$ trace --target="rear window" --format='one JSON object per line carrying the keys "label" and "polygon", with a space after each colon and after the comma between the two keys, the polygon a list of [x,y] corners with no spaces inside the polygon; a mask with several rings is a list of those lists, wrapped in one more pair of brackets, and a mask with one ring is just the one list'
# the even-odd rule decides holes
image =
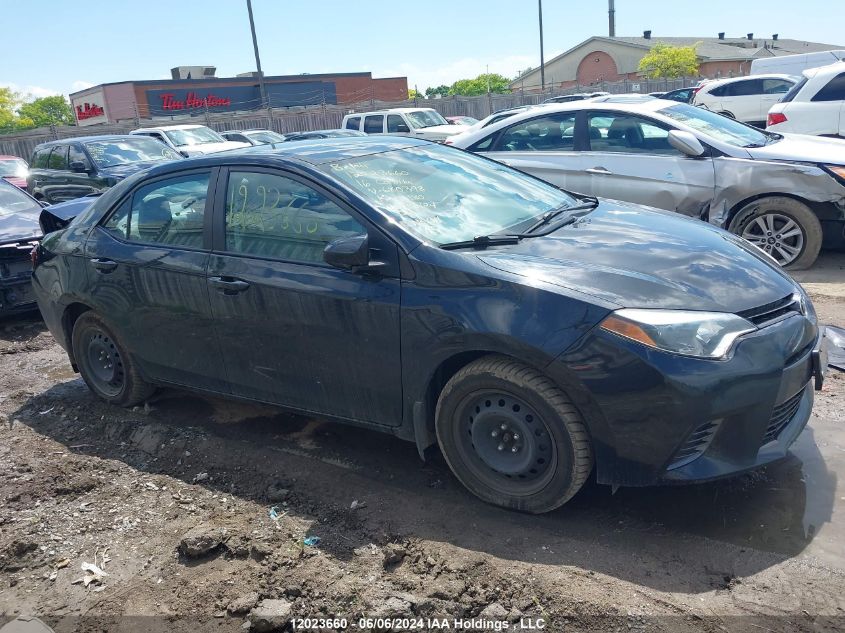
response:
{"label": "rear window", "polygon": [[359,130],[360,128],[360,117],[350,117],[346,122],[346,129]]}
{"label": "rear window", "polygon": [[812,98],[812,102],[841,101],[845,100],[845,73],[841,73],[835,77]]}
{"label": "rear window", "polygon": [[808,81],[808,77],[805,76],[788,91],[780,100],[780,102],[790,102],[794,100],[797,94],[801,91]]}

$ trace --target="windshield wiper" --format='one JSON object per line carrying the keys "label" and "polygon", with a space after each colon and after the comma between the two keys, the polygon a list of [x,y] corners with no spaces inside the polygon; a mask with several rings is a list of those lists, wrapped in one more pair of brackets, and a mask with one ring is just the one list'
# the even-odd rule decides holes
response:
{"label": "windshield wiper", "polygon": [[[543,226],[547,225],[555,218],[564,213],[582,210],[590,210],[595,208],[598,204],[598,200],[593,197],[586,197],[587,203],[571,207],[559,207],[544,213],[538,221],[525,230],[524,234],[530,234]],[[560,226],[564,226],[575,221],[578,217],[571,217],[566,219],[565,223]]]}
{"label": "windshield wiper", "polygon": [[497,235],[487,235],[477,236],[470,240],[441,244],[440,248],[446,250],[453,250],[467,248],[485,248],[489,246],[516,244],[522,239],[523,235],[515,234],[505,234]]}

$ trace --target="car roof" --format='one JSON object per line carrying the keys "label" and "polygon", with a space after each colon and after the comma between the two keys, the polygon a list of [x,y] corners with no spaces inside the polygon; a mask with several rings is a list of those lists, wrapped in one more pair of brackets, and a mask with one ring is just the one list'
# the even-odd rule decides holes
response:
{"label": "car roof", "polygon": [[375,114],[398,113],[402,113],[422,111],[434,111],[434,108],[418,107],[403,107],[401,108],[392,108],[368,111],[357,112],[346,115],[348,117]]}
{"label": "car roof", "polygon": [[803,75],[809,78],[813,78],[819,76],[823,77],[827,75],[835,75],[845,71],[845,60],[840,60],[828,65],[804,70]]}
{"label": "car roof", "polygon": [[122,135],[98,135],[74,137],[70,137],[42,143],[36,146],[36,148],[44,147],[62,144],[67,144],[77,142],[106,141],[134,140],[138,137],[127,134]]}
{"label": "car roof", "polygon": [[200,124],[180,124],[178,125],[159,126],[139,128],[130,132],[133,133],[148,131],[180,130],[185,129],[194,129],[204,127],[208,127]]}
{"label": "car roof", "polygon": [[783,79],[795,81],[797,76],[783,73],[767,73],[765,74],[757,74],[709,81],[704,85],[709,90],[715,87],[728,84],[747,80],[758,79]]}
{"label": "car roof", "polygon": [[254,128],[252,129],[238,130],[236,129],[226,130],[222,132],[219,132],[220,134],[239,133],[243,134],[257,132],[274,132],[271,130],[260,128]]}
{"label": "car roof", "polygon": [[261,145],[248,148],[210,154],[178,161],[169,162],[150,168],[148,174],[157,176],[194,167],[210,167],[238,162],[236,159],[243,159],[243,164],[250,163],[268,165],[275,164],[279,166],[295,164],[309,164],[314,166],[352,158],[358,158],[404,148],[414,147],[431,146],[434,142],[421,139],[384,135],[340,137],[299,141],[295,143],[278,143]]}

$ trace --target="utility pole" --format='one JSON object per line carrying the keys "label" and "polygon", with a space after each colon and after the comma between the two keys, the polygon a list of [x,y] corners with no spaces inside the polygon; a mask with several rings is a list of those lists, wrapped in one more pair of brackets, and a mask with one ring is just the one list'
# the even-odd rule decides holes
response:
{"label": "utility pole", "polygon": [[252,38],[258,76],[261,100],[263,107],[270,107],[267,97],[261,65],[254,22],[251,0],[246,0]]}
{"label": "utility pole", "polygon": [[545,72],[544,63],[543,40],[543,25],[542,20],[543,16],[542,11],[542,0],[538,0],[539,20],[540,57],[541,88],[543,93],[545,93]]}
{"label": "utility pole", "polygon": [[609,37],[615,37],[615,4],[614,0],[608,0],[609,2],[608,12],[609,24]]}

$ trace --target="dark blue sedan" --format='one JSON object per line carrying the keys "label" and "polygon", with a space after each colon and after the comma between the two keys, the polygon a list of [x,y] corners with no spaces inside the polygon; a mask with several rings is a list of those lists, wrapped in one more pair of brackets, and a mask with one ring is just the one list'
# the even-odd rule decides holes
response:
{"label": "dark blue sedan", "polygon": [[117,184],[67,226],[46,236],[36,254],[34,289],[46,323],[92,391],[110,403],[127,407],[145,401],[162,384],[273,404],[387,432],[417,443],[420,452],[437,443],[457,478],[483,500],[509,508],[541,513],[562,505],[578,491],[595,467],[598,482],[618,485],[703,480],[743,471],[782,457],[807,422],[825,362],[814,310],[803,290],[762,253],[725,231],[670,213],[568,193],[501,164],[445,146],[401,137],[308,140],[265,153],[229,153],[164,164]]}

